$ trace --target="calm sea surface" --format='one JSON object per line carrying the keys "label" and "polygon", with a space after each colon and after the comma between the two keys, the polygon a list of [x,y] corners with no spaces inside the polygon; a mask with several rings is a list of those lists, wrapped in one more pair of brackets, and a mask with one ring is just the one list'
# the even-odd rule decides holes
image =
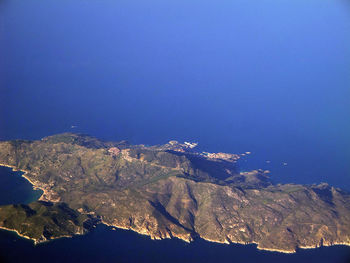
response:
{"label": "calm sea surface", "polygon": [[156,144],[164,143],[171,139],[197,141],[203,150],[215,152],[251,152],[248,168],[270,168],[275,182],[315,183],[326,182],[350,190],[350,104],[350,3],[345,0],[161,0],[60,0],[1,0],[0,7],[0,139],[38,139],[51,134],[68,131],[84,132],[108,140],[128,140],[133,143]]}
{"label": "calm sea surface", "polygon": [[[273,182],[310,184],[325,182],[350,191],[350,87],[350,3],[345,0],[153,0],[146,1],[136,0],[0,0],[0,140],[20,139],[39,139],[45,136],[66,131],[87,133],[106,140],[127,140],[135,144],[160,144],[172,139],[199,142],[199,150],[212,152],[253,153],[239,162],[242,170],[261,168],[270,170]],[[85,236],[59,240],[35,247],[29,242],[7,232],[0,233],[0,259],[11,262],[32,261],[140,262],[144,261],[233,262],[347,262],[350,249],[342,246],[301,251],[293,255],[257,251],[254,246],[228,246],[199,241],[189,244],[177,240],[155,241],[128,231],[115,231],[102,226]],[[28,182],[6,168],[0,168],[0,204],[27,203],[38,198],[40,192],[33,192]]]}
{"label": "calm sea surface", "polygon": [[24,173],[20,172],[14,172],[11,168],[0,166],[0,205],[17,204],[27,204],[37,200],[41,196],[42,192],[41,190],[34,190],[31,184],[21,176]]}

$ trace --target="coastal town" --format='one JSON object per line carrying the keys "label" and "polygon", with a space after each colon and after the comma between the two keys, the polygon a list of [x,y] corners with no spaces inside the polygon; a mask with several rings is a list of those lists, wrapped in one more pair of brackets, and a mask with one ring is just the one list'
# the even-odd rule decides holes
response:
{"label": "coastal town", "polygon": [[[135,146],[144,149],[149,149],[163,151],[172,151],[189,154],[194,155],[198,157],[202,157],[206,159],[210,159],[218,161],[236,162],[242,157],[252,153],[248,151],[244,153],[239,154],[225,153],[222,152],[212,153],[204,151],[200,152],[194,151],[198,144],[197,142],[189,142],[185,141],[184,143],[180,143],[175,140],[170,140],[169,142],[163,145],[160,145],[148,147],[143,145]],[[107,150],[111,155],[116,156],[120,154],[122,150],[117,147],[112,147]]]}

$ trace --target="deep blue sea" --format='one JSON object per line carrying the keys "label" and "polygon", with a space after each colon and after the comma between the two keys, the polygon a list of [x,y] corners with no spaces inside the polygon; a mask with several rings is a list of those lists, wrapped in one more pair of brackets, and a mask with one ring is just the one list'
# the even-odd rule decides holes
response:
{"label": "deep blue sea", "polygon": [[[87,133],[106,140],[127,140],[134,144],[160,144],[172,139],[199,142],[199,149],[211,152],[253,153],[239,162],[242,170],[261,168],[270,170],[273,182],[307,184],[325,182],[350,191],[350,2],[346,0],[140,0],[0,0],[0,140],[21,139],[39,139],[45,136],[67,131]],[[83,257],[86,262],[129,262],[191,259],[195,261],[238,262],[338,262],[349,258],[349,248],[340,247],[301,251],[292,256],[256,251],[254,246],[226,246],[199,241],[189,245],[176,240],[157,242],[130,232],[109,230],[101,226],[92,233],[83,237],[60,240],[33,248],[30,243],[5,232],[0,233],[1,256],[16,263],[21,256],[38,260],[38,255],[56,254],[57,261],[67,261]],[[23,180],[18,173],[9,179],[0,179],[0,204],[11,202],[27,202],[36,198],[29,185],[21,184]],[[6,169],[1,168],[0,173],[9,173]]]}
{"label": "deep blue sea", "polygon": [[42,192],[41,190],[34,190],[31,183],[30,183],[21,176],[23,173],[18,171],[14,172],[11,168],[0,166],[0,205],[17,204],[27,204],[37,200],[41,196]]}

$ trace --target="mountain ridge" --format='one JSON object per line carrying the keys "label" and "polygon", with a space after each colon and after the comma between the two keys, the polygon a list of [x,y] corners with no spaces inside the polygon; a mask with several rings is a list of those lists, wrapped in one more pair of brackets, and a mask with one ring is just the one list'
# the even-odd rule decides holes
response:
{"label": "mountain ridge", "polygon": [[[256,244],[259,249],[293,253],[298,248],[307,248],[339,244],[350,245],[350,194],[340,189],[324,184],[317,185],[273,184],[269,179],[267,171],[256,170],[241,174],[236,163],[239,158],[238,154],[195,152],[190,146],[173,141],[163,145],[152,146],[132,145],[126,142],[104,142],[86,135],[66,133],[51,136],[35,141],[26,141],[20,140],[0,142],[0,163],[25,172],[24,176],[36,187],[44,191],[39,201],[29,205],[33,211],[43,211],[43,202],[58,206],[66,206],[73,211],[58,209],[61,216],[56,222],[48,212],[43,216],[36,215],[39,219],[33,220],[33,216],[27,215],[20,208],[11,206],[0,207],[0,227],[13,230],[38,242],[46,241],[58,237],[84,233],[99,222],[119,228],[130,229],[155,239],[176,237],[189,242],[199,237],[209,241],[224,243]],[[73,214],[80,218],[68,230],[65,226]],[[10,214],[23,213],[21,221],[11,220]],[[47,228],[52,230],[48,235]],[[27,224],[31,228],[23,228]]]}

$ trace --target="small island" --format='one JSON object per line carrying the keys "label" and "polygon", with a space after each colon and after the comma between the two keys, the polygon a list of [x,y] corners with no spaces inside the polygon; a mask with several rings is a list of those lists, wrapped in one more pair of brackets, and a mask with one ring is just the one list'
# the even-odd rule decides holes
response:
{"label": "small island", "polygon": [[313,248],[321,246],[342,245],[350,245],[350,193],[324,183],[316,185],[282,184],[273,184],[269,178],[269,171],[259,170],[240,172],[237,163],[240,157],[250,153],[236,154],[199,152],[195,151],[196,143],[171,141],[163,145],[148,146],[142,145],[132,145],[125,141],[115,142],[104,142],[88,135],[68,133],[46,137],[38,141],[16,140],[0,142],[0,164],[24,172],[23,176],[36,188],[41,189],[43,193],[39,200],[32,203],[0,206],[0,228],[13,231],[38,243],[62,237],[84,234],[100,223],[118,228],[129,229],[148,236],[153,239],[178,238],[188,242],[198,238],[220,243],[257,244],[258,249],[291,253],[295,252],[297,248]]}

